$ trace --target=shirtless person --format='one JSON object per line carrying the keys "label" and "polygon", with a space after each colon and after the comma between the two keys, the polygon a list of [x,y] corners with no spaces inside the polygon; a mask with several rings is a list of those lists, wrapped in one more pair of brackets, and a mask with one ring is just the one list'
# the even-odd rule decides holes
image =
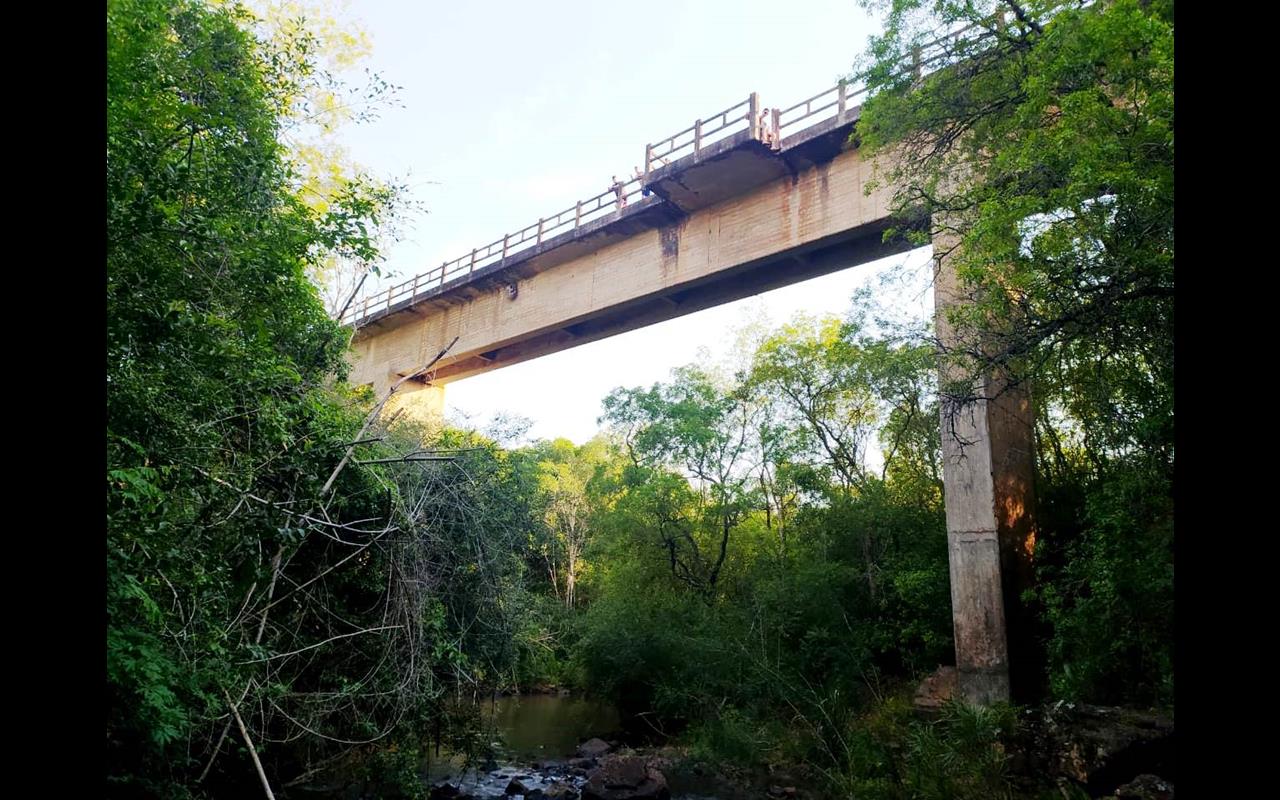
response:
{"label": "shirtless person", "polygon": [[624,192],[625,184],[614,175],[611,182],[610,189],[614,192],[617,199],[617,205],[619,209],[625,208],[627,201],[626,196]]}
{"label": "shirtless person", "polygon": [[760,113],[758,121],[758,126],[762,143],[775,149],[779,146],[778,133],[774,127],[773,116],[770,108],[764,108]]}

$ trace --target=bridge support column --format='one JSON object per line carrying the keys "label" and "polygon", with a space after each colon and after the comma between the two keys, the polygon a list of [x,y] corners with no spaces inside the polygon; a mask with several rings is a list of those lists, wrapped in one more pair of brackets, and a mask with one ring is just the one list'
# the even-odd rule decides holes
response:
{"label": "bridge support column", "polygon": [[[943,398],[941,414],[941,438],[955,649],[960,694],[971,704],[986,705],[1025,696],[1035,685],[1035,676],[1026,670],[1033,636],[1021,595],[1032,583],[1031,557],[1034,546],[1034,416],[1026,387],[1006,387],[997,375],[981,378],[974,394],[983,399],[960,406]],[[956,340],[945,311],[964,300],[950,259],[944,254],[956,243],[935,236],[935,319],[937,334],[944,348]],[[958,377],[958,372],[944,360],[939,374],[942,382]]]}
{"label": "bridge support column", "polygon": [[382,418],[389,419],[392,414],[398,414],[400,419],[417,424],[436,428],[443,422],[445,386],[440,385],[430,385],[408,380],[398,388],[382,412]]}

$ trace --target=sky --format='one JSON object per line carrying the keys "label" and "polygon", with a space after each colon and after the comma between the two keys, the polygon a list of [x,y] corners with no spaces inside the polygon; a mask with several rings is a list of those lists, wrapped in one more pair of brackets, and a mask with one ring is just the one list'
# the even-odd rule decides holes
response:
{"label": "sky", "polygon": [[[366,28],[373,54],[363,65],[399,87],[397,107],[385,110],[377,120],[349,128],[342,138],[353,159],[379,176],[404,180],[427,213],[415,216],[402,239],[386,249],[386,281],[398,283],[608,188],[612,175],[629,176],[642,161],[645,147],[759,91],[762,107],[785,107],[829,88],[849,72],[876,24],[853,0],[731,0],[620,2],[434,2],[364,0],[348,4],[344,17]],[[796,313],[844,315],[854,291],[893,267],[907,266],[916,280],[877,297],[902,313],[923,316],[931,312],[925,250],[875,262],[452,383],[445,389],[447,417],[483,428],[496,413],[527,417],[532,423],[523,440],[563,436],[581,444],[596,432],[601,400],[614,386],[645,386],[667,378],[672,367],[727,356],[738,326],[765,321],[780,326]]]}

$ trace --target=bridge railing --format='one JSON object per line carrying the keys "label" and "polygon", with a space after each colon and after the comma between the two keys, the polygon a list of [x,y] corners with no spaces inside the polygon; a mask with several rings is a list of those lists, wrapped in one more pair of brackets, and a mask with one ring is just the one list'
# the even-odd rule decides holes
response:
{"label": "bridge railing", "polygon": [[[556,235],[575,230],[583,224],[620,212],[634,198],[641,195],[650,172],[683,156],[700,153],[704,147],[746,130],[752,139],[761,139],[759,96],[753,92],[745,99],[658,142],[646,145],[644,174],[547,217],[404,282],[372,294],[352,304],[340,322],[353,324],[428,290],[466,279],[477,270],[503,262],[509,256],[536,246]],[[834,117],[853,107],[852,101],[866,94],[868,88],[844,81],[788,108],[773,110],[767,123],[781,136],[783,131],[805,122],[807,127]],[[984,26],[972,24],[914,48],[911,59],[893,79],[913,74],[918,77],[955,60],[959,41],[968,32]],[[992,22],[996,28],[1004,26],[1003,14]]]}
{"label": "bridge railing", "polygon": [[636,177],[620,184],[619,189],[610,189],[564,210],[541,219],[536,223],[509,234],[404,282],[367,296],[353,305],[341,319],[342,323],[354,323],[382,310],[387,309],[422,292],[468,277],[477,270],[499,263],[514,254],[533,247],[554,236],[619,211],[643,192],[643,179]]}
{"label": "bridge railing", "polygon": [[646,144],[644,175],[649,175],[652,170],[686,155],[698,155],[705,146],[729,137],[743,130],[750,130],[756,139],[756,124],[759,112],[758,94],[753,92],[748,98],[706,118],[695,120],[693,125],[656,143]]}
{"label": "bridge railing", "polygon": [[[848,81],[841,81],[834,86],[789,107],[775,111],[774,123],[780,134],[804,121],[806,127],[839,115],[856,105],[855,101],[868,93],[868,86],[856,85]],[[980,26],[970,25],[914,48],[911,60],[903,70],[890,77],[896,79],[914,74],[918,77],[946,63],[954,53],[953,45],[966,33]]]}

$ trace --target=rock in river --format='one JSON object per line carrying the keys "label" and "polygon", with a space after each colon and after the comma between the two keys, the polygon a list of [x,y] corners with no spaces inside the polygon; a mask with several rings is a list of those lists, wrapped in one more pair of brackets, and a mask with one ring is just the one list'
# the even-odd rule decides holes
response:
{"label": "rock in river", "polygon": [[582,790],[582,800],[668,800],[670,793],[665,777],[660,771],[648,767],[644,759],[637,757],[613,757],[592,772]]}

